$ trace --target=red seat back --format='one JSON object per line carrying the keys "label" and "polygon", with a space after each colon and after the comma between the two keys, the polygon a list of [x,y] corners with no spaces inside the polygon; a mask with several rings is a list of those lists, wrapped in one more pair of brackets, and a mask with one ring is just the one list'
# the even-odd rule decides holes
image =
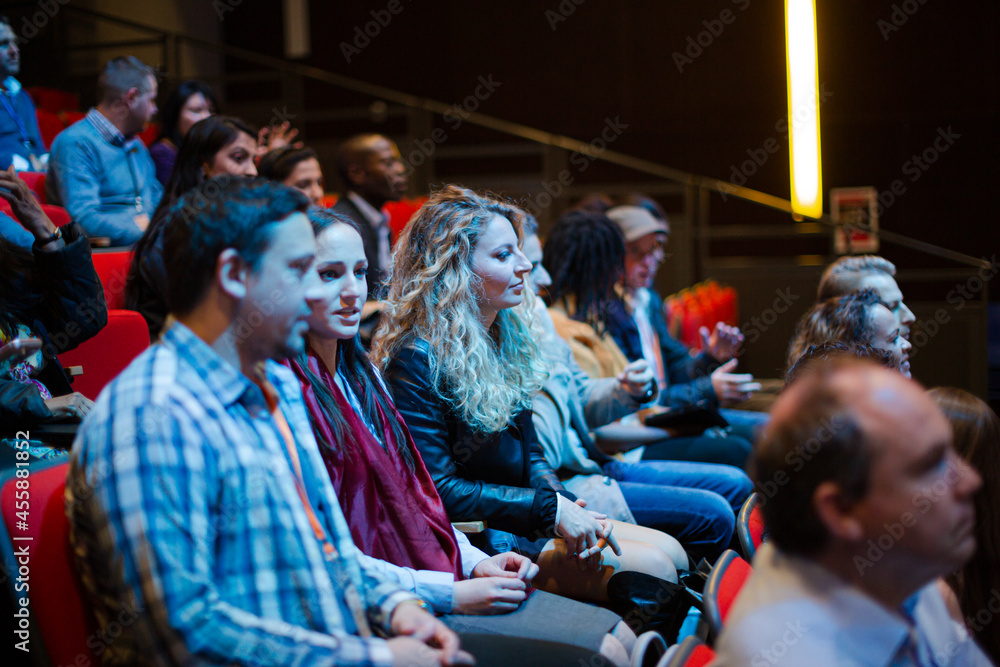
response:
{"label": "red seat back", "polygon": [[36,118],[38,123],[39,131],[45,145],[51,148],[53,142],[56,137],[66,126],[61,118],[55,113],[39,108],[36,111]]}
{"label": "red seat back", "polygon": [[[39,470],[43,463],[31,462],[33,473],[25,480],[16,478],[13,473],[6,477],[0,490],[0,501],[6,533],[5,538],[10,537],[16,555],[26,547],[29,555],[27,564],[30,589],[29,606],[31,620],[36,623],[50,663],[54,665],[100,664],[90,647],[97,631],[97,624],[75,569],[64,503],[64,492],[68,463],[62,463]],[[10,584],[17,585],[16,575]]]}
{"label": "red seat back", "polygon": [[704,595],[705,615],[713,632],[718,636],[734,603],[747,580],[752,573],[752,567],[733,550],[726,550],[717,561],[705,586]]}
{"label": "red seat back", "polygon": [[62,227],[70,223],[71,221],[70,215],[66,209],[60,206],[50,205],[42,205],[43,210],[56,227]]}
{"label": "red seat back", "polygon": [[695,636],[689,636],[674,649],[668,661],[661,663],[667,667],[703,667],[711,662],[715,658],[715,653],[711,648],[704,644],[702,640]]}
{"label": "red seat back", "polygon": [[68,110],[74,110],[79,109],[80,103],[78,94],[50,88],[35,86],[27,89],[36,107],[56,114]]}
{"label": "red seat back", "polygon": [[131,252],[127,250],[114,250],[112,251],[95,251],[92,256],[94,267],[101,281],[108,309],[121,309],[125,307],[125,288],[127,276],[131,260]]}
{"label": "red seat back", "polygon": [[160,133],[160,127],[159,123],[150,123],[138,136],[147,147],[155,142]]}
{"label": "red seat back", "polygon": [[423,204],[427,201],[427,196],[414,199],[406,199],[395,202],[387,202],[385,208],[390,217],[390,228],[392,232],[393,238],[398,238],[403,229],[415,212],[421,208]]}
{"label": "red seat back", "polygon": [[23,171],[18,173],[18,177],[25,182],[36,196],[41,204],[46,204],[45,185],[46,172],[39,172]]}
{"label": "red seat back", "polygon": [[150,342],[148,326],[144,318],[137,312],[126,310],[108,310],[108,325],[94,337],[72,350],[59,355],[59,361],[74,376],[73,389],[92,400],[96,400],[101,390],[137,356],[148,347]]}
{"label": "red seat back", "polygon": [[759,502],[760,496],[754,492],[746,501],[739,512],[737,519],[737,531],[744,554],[748,561],[752,559],[756,551],[764,541],[765,528],[762,513]]}
{"label": "red seat back", "polygon": [[[51,205],[42,205],[43,212],[46,214],[56,227],[61,227],[70,223],[71,219],[67,211],[62,207]],[[0,211],[13,218],[17,219],[9,202],[0,197]]]}

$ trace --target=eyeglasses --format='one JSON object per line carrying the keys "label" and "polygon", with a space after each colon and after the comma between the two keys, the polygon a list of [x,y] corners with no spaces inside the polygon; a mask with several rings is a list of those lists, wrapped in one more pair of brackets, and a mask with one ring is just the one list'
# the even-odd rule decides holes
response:
{"label": "eyeglasses", "polygon": [[657,239],[651,242],[640,242],[627,245],[627,253],[630,258],[641,260],[652,257],[659,261],[665,258],[665,251],[666,239]]}

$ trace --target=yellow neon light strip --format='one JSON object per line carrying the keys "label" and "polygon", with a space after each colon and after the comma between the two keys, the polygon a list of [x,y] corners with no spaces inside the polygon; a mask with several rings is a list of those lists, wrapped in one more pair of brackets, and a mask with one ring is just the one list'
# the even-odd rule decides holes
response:
{"label": "yellow neon light strip", "polygon": [[788,92],[790,165],[791,169],[791,199],[793,212],[814,218],[821,218],[823,209],[820,138],[819,95],[815,0],[786,0],[785,6],[786,28],[786,49]]}

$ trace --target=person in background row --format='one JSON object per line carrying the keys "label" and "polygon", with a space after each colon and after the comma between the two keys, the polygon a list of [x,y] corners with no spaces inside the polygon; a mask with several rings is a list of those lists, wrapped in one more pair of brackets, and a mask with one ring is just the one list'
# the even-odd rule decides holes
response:
{"label": "person in background row", "polygon": [[46,185],[47,202],[66,208],[72,220],[77,221],[89,237],[109,238],[111,246],[130,246],[140,238],[163,194],[163,187],[157,179],[152,158],[138,135],[156,113],[157,80],[155,71],[133,56],[114,58],[105,65],[98,82],[98,106],[90,110],[85,117],[59,134],[53,142]]}
{"label": "person in background row", "polygon": [[[325,464],[356,546],[365,554],[403,568],[417,593],[458,632],[500,634],[515,642],[533,639],[599,653],[615,664],[627,664],[626,649],[636,638],[611,612],[540,591],[527,591],[538,569],[527,557],[510,552],[490,556],[476,548],[450,524],[441,499],[405,425],[357,336],[367,292],[366,260],[358,224],[334,212],[313,206],[308,214],[317,238],[317,266],[324,297],[313,304],[305,352],[287,362],[301,383],[308,412]],[[571,618],[573,623],[553,624],[551,618]]]}
{"label": "person in background row", "polygon": [[13,164],[16,171],[45,171],[49,157],[38,127],[35,106],[29,95],[15,77],[20,73],[20,53],[17,43],[18,38],[6,17],[0,16],[0,107],[0,161],[0,169],[6,169]]}
{"label": "person in background row", "polygon": [[630,360],[645,358],[653,369],[660,384],[660,404],[667,407],[681,407],[700,402],[719,407],[722,415],[729,423],[734,434],[751,442],[767,418],[766,413],[728,409],[751,397],[754,385],[751,376],[733,373],[744,338],[739,329],[720,322],[714,323],[712,330],[701,327],[702,351],[694,358],[685,346],[670,335],[664,317],[662,299],[652,285],[664,259],[670,228],[666,220],[655,216],[656,207],[648,206],[616,206],[606,213],[620,228],[625,242],[625,265],[621,298],[610,302],[607,317],[607,330]]}
{"label": "person in background row", "polygon": [[950,424],[921,386],[890,370],[867,361],[838,360],[816,366],[789,386],[773,406],[771,421],[754,448],[753,472],[757,485],[768,484],[774,489],[760,506],[770,537],[755,554],[753,572],[735,600],[716,645],[716,667],[780,663],[821,667],[840,665],[968,666],[993,664],[951,617],[935,581],[966,564],[976,550],[974,495],[983,482],[978,474],[955,452]]}
{"label": "person in background row", "polygon": [[316,151],[307,147],[286,146],[279,149],[269,152],[262,157],[258,165],[258,171],[261,176],[299,190],[309,198],[313,205],[319,205],[325,193],[325,181]]}
{"label": "person in background row", "polygon": [[[100,627],[107,627],[125,606],[138,611],[102,655],[103,664],[208,664],[385,666],[469,664],[471,657],[459,652],[459,638],[430,613],[421,598],[368,566],[352,541],[311,430],[298,380],[279,361],[303,352],[311,304],[321,298],[319,277],[314,267],[316,244],[306,213],[309,202],[300,192],[260,179],[211,180],[183,195],[165,229],[164,258],[169,270],[168,303],[176,322],[106,387],[74,441],[66,487],[66,509],[76,564]],[[198,215],[182,214],[202,201]]]}
{"label": "person in background row", "polygon": [[879,256],[873,255],[841,257],[827,267],[822,276],[818,288],[817,303],[836,297],[840,297],[864,288],[871,288],[877,293],[882,304],[888,308],[895,318],[902,337],[909,339],[910,329],[916,320],[915,314],[903,303],[903,296],[895,280],[896,268],[891,262]]}
{"label": "person in background row", "polygon": [[384,280],[392,262],[391,251],[393,243],[388,214],[384,209],[386,203],[402,199],[407,192],[408,178],[396,144],[386,137],[376,134],[364,134],[349,138],[339,147],[336,157],[336,167],[345,191],[334,207],[334,210],[358,222],[362,231],[366,255],[369,261],[370,295],[371,299],[380,299],[385,292]]}
{"label": "person in background row", "polygon": [[973,557],[958,571],[948,576],[948,582],[958,600],[960,616],[969,631],[994,663],[1000,664],[1000,536],[1000,521],[995,514],[1000,504],[1000,419],[984,401],[959,388],[936,388],[929,391],[929,395],[950,422],[957,451],[983,478],[984,484],[974,497],[977,519],[975,534],[977,548]]}
{"label": "person in background row", "polygon": [[42,343],[41,350],[32,349],[30,356],[17,355],[0,366],[0,438],[49,419],[67,417],[81,419],[90,411],[93,402],[74,391],[56,355],[76,347],[99,332],[107,324],[107,309],[102,288],[91,259],[90,245],[79,226],[74,223],[57,229],[45,214],[31,191],[11,167],[0,173],[0,197],[7,201],[23,227],[35,240],[29,252],[0,237],[0,344],[13,346],[19,339],[38,338]]}
{"label": "person in background row", "polygon": [[902,334],[902,329],[889,309],[884,305],[874,289],[867,288],[841,297],[834,297],[816,305],[800,319],[789,347],[786,367],[791,368],[809,347],[833,340],[849,345],[862,344],[890,353],[898,370],[906,377],[910,378],[910,365],[907,352],[913,347]]}
{"label": "person in background row", "polygon": [[[546,298],[556,331],[570,346],[579,367],[592,378],[617,377],[630,362],[610,333],[607,319],[614,308],[620,309],[618,287],[625,275],[625,246],[620,228],[609,218],[601,214],[571,211],[560,218],[548,236],[543,262],[552,280]],[[665,431],[657,430],[656,439],[642,447],[643,442],[630,431],[628,439],[615,439],[614,447],[633,450],[624,455],[627,462],[634,463],[643,460],[673,460],[723,464],[744,468],[751,446],[748,439],[728,433],[668,438]],[[711,378],[702,378],[696,382],[711,392]]]}
{"label": "person in background row", "polygon": [[[548,463],[560,476],[565,487],[588,502],[587,506],[627,523],[615,526],[619,536],[640,541],[651,541],[650,533],[663,536],[659,546],[672,557],[678,569],[689,569],[688,555],[696,562],[703,556],[713,560],[730,544],[735,526],[735,512],[751,493],[751,482],[745,473],[735,467],[701,463],[662,461],[621,462],[598,450],[590,431],[637,410],[656,397],[656,382],[644,359],[629,363],[618,377],[590,379],[578,366],[568,343],[556,334],[554,323],[540,299],[533,312],[545,333],[538,341],[549,365],[548,377],[533,402],[533,424]],[[534,226],[529,223],[523,252],[534,267],[525,280],[535,292],[543,292],[552,282],[543,265],[544,253]],[[674,543],[680,541],[688,553]]]}
{"label": "person in background row", "polygon": [[167,188],[177,157],[178,150],[189,129],[198,121],[218,113],[219,106],[214,92],[209,84],[196,80],[187,80],[179,84],[166,99],[160,113],[161,128],[159,137],[150,147],[150,153],[156,168],[156,177],[163,186]]}
{"label": "person in background row", "polygon": [[[256,145],[253,129],[237,118],[213,115],[194,124],[187,133],[178,153],[176,164],[163,199],[153,215],[152,222],[135,247],[132,257],[126,282],[125,306],[142,314],[149,327],[151,340],[155,341],[164,325],[167,314],[167,270],[163,258],[164,229],[178,200],[186,193],[211,178],[220,176],[242,178],[257,176],[254,160]],[[198,209],[187,212],[192,215],[197,213]]]}

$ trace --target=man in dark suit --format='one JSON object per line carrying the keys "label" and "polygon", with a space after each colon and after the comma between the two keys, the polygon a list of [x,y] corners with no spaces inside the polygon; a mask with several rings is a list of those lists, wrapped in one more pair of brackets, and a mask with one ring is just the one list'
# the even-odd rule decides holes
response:
{"label": "man in dark suit", "polygon": [[335,205],[334,210],[356,221],[360,226],[369,267],[370,298],[377,299],[385,295],[384,279],[391,264],[391,246],[393,241],[389,224],[389,217],[384,208],[387,202],[400,200],[406,193],[408,181],[398,148],[390,139],[378,134],[365,134],[350,138],[341,145],[336,156],[336,166],[345,189],[344,195]]}

